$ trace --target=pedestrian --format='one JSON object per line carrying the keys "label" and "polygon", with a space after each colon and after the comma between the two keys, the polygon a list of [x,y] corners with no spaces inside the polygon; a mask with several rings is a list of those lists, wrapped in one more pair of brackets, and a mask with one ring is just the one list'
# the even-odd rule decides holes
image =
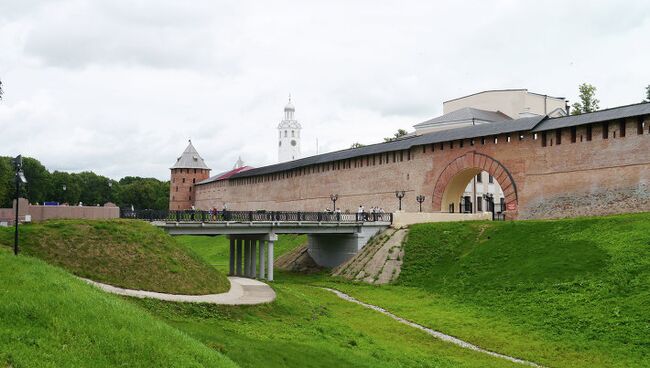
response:
{"label": "pedestrian", "polygon": [[363,205],[359,205],[357,212],[357,221],[363,221],[364,213],[364,209]]}

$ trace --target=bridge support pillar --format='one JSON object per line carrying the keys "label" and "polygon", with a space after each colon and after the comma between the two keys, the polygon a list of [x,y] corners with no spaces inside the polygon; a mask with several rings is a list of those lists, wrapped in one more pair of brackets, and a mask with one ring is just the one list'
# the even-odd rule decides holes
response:
{"label": "bridge support pillar", "polygon": [[257,244],[259,240],[255,239],[250,241],[251,245],[250,258],[250,265],[251,265],[250,269],[251,273],[250,277],[252,278],[256,278],[257,264],[256,259],[257,261]]}
{"label": "bridge support pillar", "polygon": [[268,243],[268,275],[267,280],[269,281],[273,281],[273,274],[274,258],[273,260],[274,254],[274,240],[270,240],[266,243]]}
{"label": "bridge support pillar", "polygon": [[229,237],[229,251],[230,249],[229,256],[229,275],[232,276],[235,274],[235,240],[233,237]]}
{"label": "bridge support pillar", "polygon": [[241,239],[236,239],[236,248],[237,252],[236,257],[236,275],[238,276],[242,276],[242,251],[243,243],[242,245],[243,240]]}
{"label": "bridge support pillar", "polygon": [[250,270],[250,262],[251,240],[247,239],[243,241],[246,243],[245,244],[244,259],[244,267],[245,271],[244,272],[246,277],[250,277],[251,273]]}
{"label": "bridge support pillar", "polygon": [[265,265],[266,261],[265,256],[265,251],[266,241],[264,240],[260,240],[259,243],[259,277],[263,279],[264,278],[266,278],[265,269]]}

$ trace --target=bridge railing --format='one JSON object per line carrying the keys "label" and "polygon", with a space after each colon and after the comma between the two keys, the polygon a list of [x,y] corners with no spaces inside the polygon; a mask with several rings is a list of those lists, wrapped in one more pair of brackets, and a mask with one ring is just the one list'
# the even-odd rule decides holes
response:
{"label": "bridge railing", "polygon": [[393,213],[347,213],[325,212],[299,212],[277,211],[220,211],[186,210],[171,211],[163,210],[137,210],[123,209],[119,212],[121,218],[146,220],[151,221],[196,222],[276,222],[280,221],[297,222],[344,222],[348,223],[357,222],[387,222],[392,223],[393,217]]}

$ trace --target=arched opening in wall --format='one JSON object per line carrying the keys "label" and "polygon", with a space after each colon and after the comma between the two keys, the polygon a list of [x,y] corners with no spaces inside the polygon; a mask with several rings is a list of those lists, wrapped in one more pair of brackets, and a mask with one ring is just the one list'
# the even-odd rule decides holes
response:
{"label": "arched opening in wall", "polygon": [[509,170],[498,161],[487,155],[475,152],[469,152],[456,158],[447,164],[438,177],[432,198],[433,211],[457,213],[470,213],[491,212],[494,208],[494,213],[498,214],[506,211],[513,214],[517,212],[518,200],[517,187]]}
{"label": "arched opening in wall", "polygon": [[469,213],[494,212],[498,214],[505,211],[505,196],[503,190],[497,180],[488,172],[478,168],[467,168],[456,173],[447,184],[442,196],[442,212],[457,213]]}

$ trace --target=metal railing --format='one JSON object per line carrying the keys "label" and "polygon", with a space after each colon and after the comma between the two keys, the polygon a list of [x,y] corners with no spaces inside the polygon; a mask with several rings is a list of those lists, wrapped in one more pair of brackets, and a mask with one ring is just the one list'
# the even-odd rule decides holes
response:
{"label": "metal railing", "polygon": [[119,212],[121,218],[146,220],[151,221],[190,222],[301,222],[344,222],[348,223],[363,222],[387,222],[392,223],[393,217],[393,213],[348,213],[326,212],[298,212],[276,211],[214,211],[192,210],[166,211],[168,210],[137,210],[123,209]]}

